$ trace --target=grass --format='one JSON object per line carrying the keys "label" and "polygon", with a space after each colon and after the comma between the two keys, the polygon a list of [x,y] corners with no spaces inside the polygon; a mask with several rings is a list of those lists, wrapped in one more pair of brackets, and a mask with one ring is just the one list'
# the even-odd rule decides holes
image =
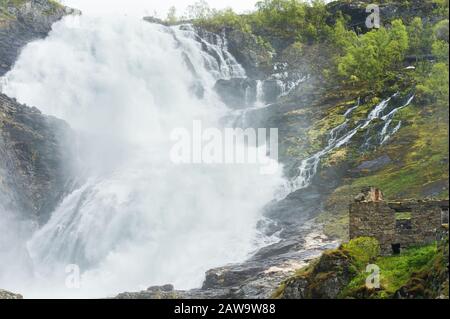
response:
{"label": "grass", "polygon": [[[414,275],[423,271],[433,266],[438,250],[435,242],[434,244],[418,247],[411,248],[403,252],[399,255],[393,256],[383,256],[377,258],[372,262],[380,268],[380,279],[381,289],[373,292],[370,297],[373,298],[391,298],[398,289],[407,284]],[[342,297],[355,297],[359,292],[365,288],[365,283],[368,273],[360,272],[349,284],[342,292]]]}
{"label": "grass", "polygon": [[[377,239],[366,237],[360,237],[343,244],[340,248],[327,251],[319,258],[313,261],[307,266],[296,271],[295,275],[281,284],[273,294],[272,298],[282,298],[286,287],[292,285],[297,280],[304,280],[309,283],[304,292],[305,296],[310,296],[313,290],[331,275],[337,275],[341,279],[345,276],[350,276],[350,280],[340,291],[339,298],[358,298],[384,299],[393,298],[398,290],[405,287],[414,293],[415,298],[435,298],[438,293],[448,294],[448,286],[439,286],[447,277],[448,251],[448,238],[439,244],[435,243],[404,249],[400,255],[388,256],[380,256],[380,248]],[[366,287],[366,280],[369,275],[366,271],[366,265],[374,264],[380,268],[380,288],[371,290]],[[438,286],[433,287],[437,281]],[[439,292],[440,288],[444,289]]]}
{"label": "grass", "polygon": [[[403,121],[404,127],[392,138],[392,142],[381,148],[370,156],[374,158],[387,153],[394,162],[375,174],[354,179],[351,186],[356,189],[369,185],[373,185],[382,189],[386,198],[403,198],[407,197],[424,198],[423,190],[426,185],[433,182],[448,180],[448,106],[442,105],[436,105],[426,108],[416,105],[405,109],[399,112],[399,119]],[[448,190],[439,195],[448,198]]]}
{"label": "grass", "polygon": [[358,269],[362,269],[368,264],[374,261],[379,256],[380,252],[380,247],[378,242],[376,239],[368,237],[359,237],[361,238],[356,238],[342,245],[342,249],[348,251],[349,255],[354,259],[354,263]]}

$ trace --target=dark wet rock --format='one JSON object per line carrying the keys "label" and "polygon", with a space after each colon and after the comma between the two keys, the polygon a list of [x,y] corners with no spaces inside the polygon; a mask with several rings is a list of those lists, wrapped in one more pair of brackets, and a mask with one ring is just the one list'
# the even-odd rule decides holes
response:
{"label": "dark wet rock", "polygon": [[23,296],[19,294],[12,293],[8,291],[0,289],[0,299],[23,299]]}
{"label": "dark wet rock", "polygon": [[383,155],[383,156],[377,158],[373,160],[363,162],[352,172],[360,173],[364,172],[365,173],[372,173],[377,171],[392,163],[392,162],[391,158],[387,155]]}
{"label": "dark wet rock", "polygon": [[237,286],[265,269],[260,265],[244,265],[242,266],[236,266],[230,269],[230,267],[223,267],[210,270],[206,273],[206,278],[203,284],[203,289],[220,288]]}
{"label": "dark wet rock", "polygon": [[229,29],[225,29],[226,37],[228,41],[228,47],[229,51],[244,68],[250,78],[259,79],[265,78],[270,71],[270,67],[272,56],[270,51],[266,47],[259,43],[255,35],[237,30]]}
{"label": "dark wet rock", "polygon": [[267,103],[272,103],[276,102],[283,92],[283,90],[281,86],[279,81],[275,80],[268,80],[264,81],[263,86],[264,98]]}
{"label": "dark wet rock", "polygon": [[449,189],[449,183],[448,179],[443,179],[445,180],[441,180],[430,183],[423,186],[422,194],[426,197],[432,197],[437,196]]}
{"label": "dark wet rock", "polygon": [[0,192],[4,209],[22,212],[24,216],[41,223],[45,222],[65,194],[67,187],[72,181],[70,161],[74,156],[68,145],[73,145],[74,136],[69,126],[64,122],[55,118],[41,114],[39,110],[19,104],[14,100],[0,93]]}
{"label": "dark wet rock", "polygon": [[13,1],[9,1],[5,8],[5,15],[2,11],[0,15],[0,76],[8,72],[16,60],[20,52],[21,48],[31,41],[36,39],[43,38],[50,32],[53,23],[59,20],[64,16],[70,14],[79,14],[79,11],[69,8],[47,0],[31,0],[29,1],[17,2],[17,4]]}
{"label": "dark wet rock", "polygon": [[347,286],[355,274],[355,272],[351,257],[345,251],[339,250],[335,250],[324,253],[312,267],[312,270],[303,272],[297,276],[290,279],[285,283],[282,296],[283,299],[333,299],[337,298],[344,287]]}
{"label": "dark wet rock", "polygon": [[214,89],[219,95],[224,103],[231,108],[236,109],[240,109],[245,108],[255,102],[256,98],[256,81],[245,78],[233,78],[228,80],[222,79],[218,80],[215,85]]}

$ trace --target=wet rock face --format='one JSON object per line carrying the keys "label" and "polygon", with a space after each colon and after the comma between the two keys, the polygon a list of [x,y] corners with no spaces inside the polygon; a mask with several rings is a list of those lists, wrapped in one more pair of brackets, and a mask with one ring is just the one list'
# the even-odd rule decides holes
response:
{"label": "wet rock face", "polygon": [[15,294],[5,290],[0,289],[0,299],[23,299],[23,296],[19,294]]}
{"label": "wet rock face", "polygon": [[259,43],[254,35],[237,30],[226,30],[226,35],[228,42],[228,48],[230,52],[243,67],[247,72],[249,77],[257,79],[265,78],[271,65],[271,54],[264,46]]}
{"label": "wet rock face", "polygon": [[67,145],[73,145],[74,137],[71,130],[65,122],[52,117],[42,115],[39,110],[19,104],[14,100],[0,93],[0,190],[2,202],[4,209],[22,212],[25,218],[30,218],[41,223],[45,222],[64,194],[71,179],[71,164],[74,156]]}
{"label": "wet rock face", "polygon": [[256,81],[245,78],[233,78],[228,80],[222,79],[218,80],[214,88],[220,97],[223,102],[231,108],[236,109],[242,109],[246,108],[249,104],[254,103],[256,99]]}
{"label": "wet rock face", "polygon": [[382,169],[383,168],[393,162],[392,161],[391,159],[388,155],[384,155],[382,156],[370,161],[365,161],[360,164],[355,170],[352,170],[356,173],[372,173]]}
{"label": "wet rock face", "polygon": [[[423,1],[411,1],[407,2],[397,1],[392,1],[387,3],[379,4],[379,11],[382,25],[386,24],[395,19],[400,18],[415,17],[413,16],[425,17],[435,9],[436,5],[435,3]],[[349,2],[339,1],[333,1],[328,6],[328,10],[331,14],[329,19],[329,23],[334,25],[335,19],[339,16],[337,12],[340,12],[349,18],[348,24],[355,28],[359,28],[364,32],[370,31],[366,26],[366,18],[371,14],[366,12],[367,6],[373,2],[367,1],[353,1]]]}
{"label": "wet rock face", "polygon": [[0,15],[0,77],[10,70],[20,52],[21,48],[29,42],[36,39],[43,38],[50,32],[52,24],[68,14],[79,13],[78,11],[44,0],[33,0],[29,1],[8,1],[5,6],[2,4],[6,13]]}

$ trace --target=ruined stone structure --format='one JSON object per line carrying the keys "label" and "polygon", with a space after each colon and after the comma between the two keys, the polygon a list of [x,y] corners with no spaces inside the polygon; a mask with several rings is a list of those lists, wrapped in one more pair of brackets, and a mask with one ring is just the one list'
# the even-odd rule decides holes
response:
{"label": "ruined stone structure", "polygon": [[417,201],[413,200],[392,202],[384,201],[381,193],[378,189],[372,188],[368,188],[355,198],[355,202],[350,205],[349,227],[350,235],[350,239],[358,237],[371,237],[376,238],[380,243],[382,254],[400,253],[401,249],[416,245],[428,243],[435,241],[444,224],[448,222],[449,200],[437,201],[431,200]]}

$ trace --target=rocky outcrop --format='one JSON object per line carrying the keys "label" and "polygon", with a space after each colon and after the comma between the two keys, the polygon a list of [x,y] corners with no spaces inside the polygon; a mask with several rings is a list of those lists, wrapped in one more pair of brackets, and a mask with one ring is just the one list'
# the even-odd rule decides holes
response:
{"label": "rocky outcrop", "polygon": [[0,299],[23,299],[23,296],[19,294],[15,294],[5,290],[0,289]]}
{"label": "rocky outcrop", "polygon": [[294,275],[295,270],[306,265],[312,260],[321,255],[323,251],[337,247],[337,242],[330,242],[328,238],[321,233],[320,227],[315,223],[305,222],[301,229],[297,229],[295,238],[278,242],[261,249],[257,254],[250,259],[242,263],[229,265],[212,269],[206,272],[205,279],[201,288],[188,290],[177,290],[171,285],[152,287],[140,292],[128,292],[120,294],[115,298],[122,299],[269,299],[280,283]]}
{"label": "rocky outcrop", "polygon": [[449,299],[449,252],[448,229],[448,224],[441,235],[441,239],[438,243],[438,252],[436,257],[432,262],[431,267],[425,269],[418,273],[414,273],[408,283],[399,289],[395,294],[395,298],[402,299],[431,299],[435,298],[442,299]]}
{"label": "rocky outcrop", "polygon": [[255,35],[237,30],[225,29],[226,37],[228,41],[228,48],[230,52],[244,68],[247,72],[249,77],[259,79],[264,78],[271,70],[271,64],[272,54],[264,45],[260,43]]}
{"label": "rocky outcrop", "polygon": [[5,210],[22,212],[24,217],[44,223],[48,218],[50,214],[63,196],[72,177],[70,164],[74,158],[69,146],[74,144],[74,137],[72,131],[66,123],[53,117],[43,115],[38,109],[25,106],[0,93],[0,199]]}
{"label": "rocky outcrop", "polygon": [[[72,155],[67,145],[73,145],[73,137],[70,128],[62,121],[42,115],[39,110],[22,105],[5,95],[0,94],[0,200],[3,210],[23,213],[23,218],[30,218],[41,223],[45,222],[63,195],[66,184],[70,181],[70,159]],[[79,11],[65,7],[53,1],[43,0],[22,0],[18,1],[5,1],[1,2],[0,23],[0,76],[8,72],[16,60],[23,46],[36,39],[43,38],[51,31],[52,24],[68,14],[79,14]]]}
{"label": "rocky outcrop", "polygon": [[338,297],[343,288],[347,286],[356,273],[352,258],[346,250],[340,249],[327,252],[322,255],[319,260],[308,269],[289,280],[284,283],[284,289],[281,297],[284,299],[334,299]]}
{"label": "rocky outcrop", "polygon": [[45,37],[50,31],[53,23],[59,20],[65,15],[70,14],[79,13],[79,11],[65,7],[54,1],[42,0],[20,0],[18,1],[2,1],[0,15],[0,76],[4,75],[11,68],[20,52],[21,48],[29,42],[36,39]]}

